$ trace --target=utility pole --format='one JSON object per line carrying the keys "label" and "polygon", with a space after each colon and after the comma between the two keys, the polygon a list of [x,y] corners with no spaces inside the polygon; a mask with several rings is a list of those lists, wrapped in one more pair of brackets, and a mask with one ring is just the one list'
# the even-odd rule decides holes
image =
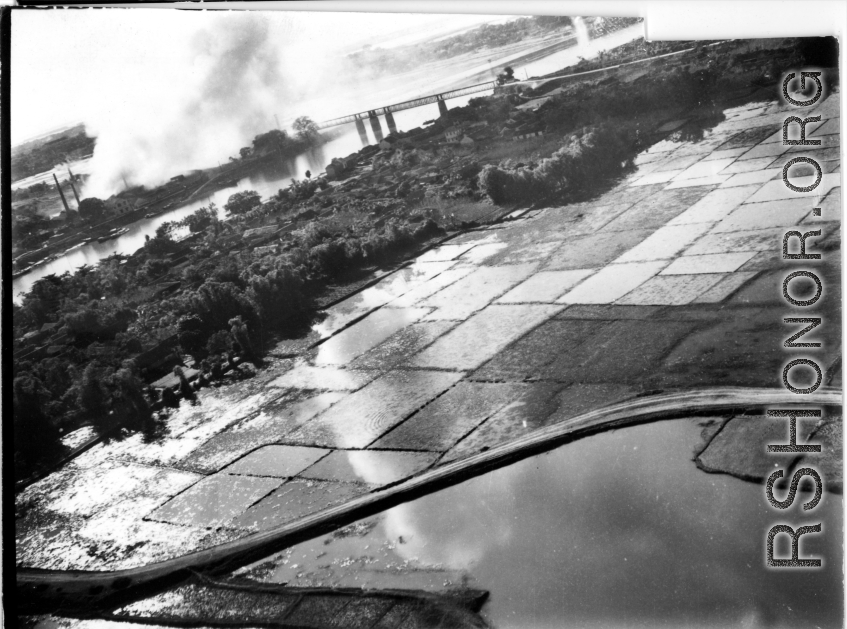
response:
{"label": "utility pole", "polygon": [[55,182],[55,184],[60,196],[67,216],[70,214],[70,209],[55,173],[53,173],[53,177]]}
{"label": "utility pole", "polygon": [[69,164],[67,168],[68,169],[69,179],[72,190],[78,206],[80,202],[80,200],[76,190],[74,183],[74,176],[71,170]]}

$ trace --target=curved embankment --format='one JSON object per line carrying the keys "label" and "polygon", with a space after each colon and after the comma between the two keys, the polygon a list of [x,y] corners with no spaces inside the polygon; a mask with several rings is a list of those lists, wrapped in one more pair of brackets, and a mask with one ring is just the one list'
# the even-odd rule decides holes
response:
{"label": "curved embankment", "polygon": [[603,431],[661,419],[679,418],[687,415],[755,411],[781,406],[797,406],[842,407],[842,391],[833,388],[820,389],[812,395],[798,396],[783,389],[737,388],[705,388],[639,397],[590,412],[545,428],[473,456],[437,467],[418,476],[270,530],[212,548],[142,567],[109,572],[57,571],[17,569],[17,602],[20,613],[40,613],[60,611],[80,613],[118,604],[179,582],[196,572],[217,573],[228,572],[290,546],[324,534],[407,501],[574,440]]}

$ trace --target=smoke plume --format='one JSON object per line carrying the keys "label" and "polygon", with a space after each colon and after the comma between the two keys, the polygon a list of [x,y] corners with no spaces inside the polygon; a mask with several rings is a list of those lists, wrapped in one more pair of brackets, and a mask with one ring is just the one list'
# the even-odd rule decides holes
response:
{"label": "smoke plume", "polygon": [[[98,58],[98,70],[110,74],[101,84],[118,85],[111,91],[89,80],[89,96],[101,96],[85,113],[87,131],[98,138],[82,196],[106,198],[130,186],[153,187],[191,169],[212,167],[238,154],[239,148],[250,145],[254,136],[276,127],[277,117],[283,128],[302,114],[318,121],[431,92],[433,76],[425,70],[374,79],[369,68],[349,62],[345,55],[368,41],[391,48],[393,42],[404,43],[412,32],[420,39],[424,26],[433,38],[439,30],[452,33],[459,26],[492,21],[493,16],[423,16],[415,14],[392,14],[229,11],[165,12],[159,21],[147,19],[135,30],[124,24],[123,31],[134,54],[120,56],[120,64],[105,64]],[[392,48],[392,56],[414,54],[406,50]],[[407,32],[392,37],[391,33],[404,26]]]}
{"label": "smoke plume", "polygon": [[[274,113],[284,106],[285,84],[280,67],[279,32],[272,33],[267,19],[253,12],[224,14],[204,21],[208,26],[165,51],[172,71],[146,77],[133,87],[132,98],[122,106],[98,113],[97,119],[86,121],[88,132],[98,138],[91,166],[92,175],[85,187],[84,195],[105,198],[124,189],[125,185],[151,187],[192,168],[214,166],[250,143],[254,135],[274,128]],[[162,61],[151,48],[152,61]],[[127,76],[125,80],[132,83],[137,77]]]}

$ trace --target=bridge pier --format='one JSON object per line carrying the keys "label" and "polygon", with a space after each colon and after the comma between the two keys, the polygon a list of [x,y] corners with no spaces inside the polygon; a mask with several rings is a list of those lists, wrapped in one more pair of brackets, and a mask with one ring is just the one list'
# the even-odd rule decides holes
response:
{"label": "bridge pier", "polygon": [[448,107],[447,109],[446,101],[440,99],[436,102],[438,103],[439,115],[441,117],[446,116],[448,112]]}
{"label": "bridge pier", "polygon": [[361,119],[357,118],[355,121],[356,128],[358,132],[363,147],[368,146],[369,142],[365,125]]}
{"label": "bridge pier", "polygon": [[371,126],[377,144],[382,141],[383,137],[382,129],[377,114],[376,116],[374,112],[370,112],[369,115]]}
{"label": "bridge pier", "polygon": [[386,111],[385,115],[385,119],[389,130],[389,134],[397,134],[398,130],[393,116],[392,112]]}

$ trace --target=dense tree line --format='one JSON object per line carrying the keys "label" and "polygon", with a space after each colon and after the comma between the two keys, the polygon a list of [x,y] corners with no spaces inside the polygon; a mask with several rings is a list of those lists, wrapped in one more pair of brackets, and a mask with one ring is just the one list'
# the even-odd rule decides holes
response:
{"label": "dense tree line", "polygon": [[[273,335],[294,335],[306,326],[315,312],[311,297],[327,282],[364,265],[386,262],[417,242],[439,232],[434,222],[412,224],[390,220],[378,230],[367,220],[343,230],[313,220],[281,242],[277,250],[258,257],[239,244],[233,249],[230,238],[242,230],[246,213],[291,214],[318,184],[296,182],[263,205],[258,194],[250,190],[232,195],[225,209],[236,218],[222,222],[214,205],[202,208],[177,224],[164,224],[136,255],[112,257],[61,276],[51,275],[37,281],[12,313],[16,340],[50,322],[66,337],[59,353],[44,359],[15,361],[15,435],[21,434],[15,458],[21,475],[55,453],[60,428],[68,429],[85,422],[104,432],[119,426],[132,430],[149,428],[151,404],[157,401],[145,391],[144,379],[151,377],[137,368],[132,358],[162,340],[176,335],[181,353],[193,356],[212,377],[234,353],[258,363]],[[186,227],[197,236],[181,274],[182,287],[169,297],[155,297],[155,282],[172,269],[171,256],[186,249],[172,238],[176,227]],[[27,435],[39,435],[28,442]]]}

